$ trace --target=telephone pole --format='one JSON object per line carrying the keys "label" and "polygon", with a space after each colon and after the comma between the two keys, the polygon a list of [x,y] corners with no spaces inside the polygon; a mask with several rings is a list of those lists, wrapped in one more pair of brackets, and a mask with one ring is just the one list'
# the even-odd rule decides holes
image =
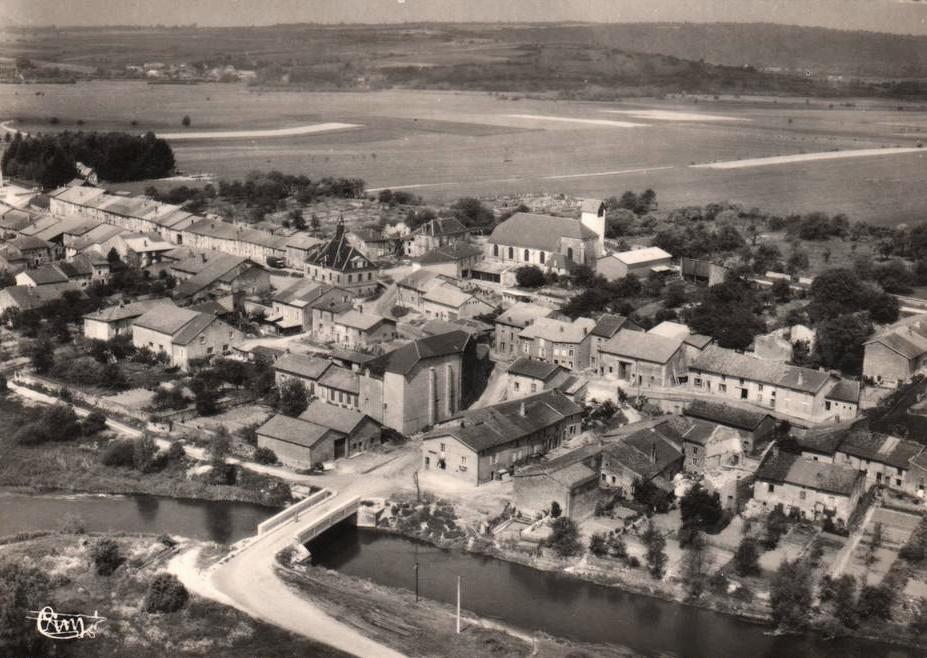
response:
{"label": "telephone pole", "polygon": [[457,604],[456,627],[456,631],[459,635],[461,631],[461,578],[459,575],[457,578]]}

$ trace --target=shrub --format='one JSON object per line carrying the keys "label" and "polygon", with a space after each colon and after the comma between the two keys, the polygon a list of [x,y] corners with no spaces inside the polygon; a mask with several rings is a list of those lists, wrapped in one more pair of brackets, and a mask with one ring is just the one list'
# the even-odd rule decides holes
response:
{"label": "shrub", "polygon": [[891,609],[894,603],[895,593],[891,584],[884,582],[878,586],[866,585],[861,588],[857,608],[857,612],[860,617],[864,619],[872,617],[883,620],[887,620],[891,618]]}
{"label": "shrub", "polygon": [[135,447],[134,442],[129,440],[117,440],[109,444],[102,453],[100,458],[102,463],[107,466],[120,467],[133,467]]}
{"label": "shrub", "polygon": [[181,461],[186,457],[186,453],[182,444],[178,441],[171,442],[171,444],[166,453],[166,459],[170,462],[177,462]]}
{"label": "shrub", "polygon": [[135,469],[143,473],[147,473],[154,470],[155,455],[159,451],[153,439],[149,435],[144,435],[135,441],[133,447],[133,465]]}
{"label": "shrub", "polygon": [[189,597],[188,593],[185,587],[173,574],[159,573],[150,581],[145,598],[144,607],[147,612],[162,613],[171,613],[183,608]]}
{"label": "shrub", "polygon": [[255,450],[254,455],[254,460],[259,464],[266,464],[264,465],[276,464],[278,460],[276,455],[273,450],[265,447],[260,447]]}
{"label": "shrub", "polygon": [[279,403],[278,408],[280,412],[288,416],[295,417],[299,416],[308,406],[308,395],[305,386],[300,380],[294,379],[290,379],[283,383],[279,392]]}
{"label": "shrub", "polygon": [[594,533],[590,538],[589,545],[589,549],[592,554],[599,557],[602,557],[608,554],[608,545],[605,536],[601,533]]}
{"label": "shrub", "polygon": [[735,569],[738,575],[743,577],[757,575],[761,572],[758,561],[759,557],[759,552],[755,540],[745,536],[741,541],[735,553],[734,558]]}
{"label": "shrub", "polygon": [[242,441],[249,445],[256,446],[258,441],[257,432],[258,424],[249,424],[239,429],[238,434]]}
{"label": "shrub", "polygon": [[93,561],[96,572],[99,575],[108,576],[113,574],[124,561],[116,542],[108,538],[102,538],[93,544],[90,550],[90,556]]}
{"label": "shrub", "polygon": [[575,555],[579,553],[581,549],[578,528],[574,521],[566,517],[559,517],[554,520],[551,525],[552,533],[546,543],[561,557],[567,557]]}
{"label": "shrub", "polygon": [[562,513],[561,507],[557,501],[552,501],[550,508],[550,516],[555,519],[559,518]]}
{"label": "shrub", "polygon": [[391,315],[395,318],[400,318],[405,316],[409,313],[409,309],[403,306],[398,305],[394,305],[391,310]]}
{"label": "shrub", "polygon": [[81,421],[81,431],[84,436],[93,436],[106,429],[106,416],[98,411],[93,411]]}

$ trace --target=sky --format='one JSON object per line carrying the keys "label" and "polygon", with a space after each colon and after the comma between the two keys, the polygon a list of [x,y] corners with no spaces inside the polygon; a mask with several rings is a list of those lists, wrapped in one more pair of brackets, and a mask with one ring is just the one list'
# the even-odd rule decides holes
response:
{"label": "sky", "polygon": [[927,35],[927,0],[0,0],[0,25],[40,26],[45,25],[164,25],[239,26],[305,22],[338,23],[457,22],[516,22],[538,21],[640,22],[768,22],[844,29]]}

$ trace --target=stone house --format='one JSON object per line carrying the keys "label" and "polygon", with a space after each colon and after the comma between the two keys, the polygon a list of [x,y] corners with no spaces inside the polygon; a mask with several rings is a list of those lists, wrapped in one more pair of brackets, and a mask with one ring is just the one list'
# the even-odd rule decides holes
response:
{"label": "stone house", "polygon": [[623,252],[613,253],[598,259],[595,269],[600,274],[610,281],[621,279],[633,274],[641,280],[648,278],[652,271],[668,271],[673,259],[672,255],[658,247],[647,247]]}
{"label": "stone house", "polygon": [[496,354],[501,358],[512,358],[520,355],[520,345],[518,339],[520,332],[538,319],[550,316],[556,312],[548,307],[525,302],[518,302],[500,314],[495,321],[495,326],[493,347]]}
{"label": "stone house", "polygon": [[335,317],[333,325],[336,344],[347,349],[365,349],[383,343],[391,342],[397,338],[396,321],[392,319],[365,313],[354,310],[350,310]]}
{"label": "stone house", "polygon": [[748,452],[748,445],[740,431],[712,422],[696,418],[691,418],[687,429],[681,432],[683,440],[684,470],[689,473],[698,474],[724,467],[732,467],[740,465]]}
{"label": "stone house", "polygon": [[397,282],[397,291],[396,304],[404,308],[424,313],[425,295],[433,288],[446,284],[455,285],[455,279],[435,271],[423,268],[414,271]]}
{"label": "stone house", "polygon": [[306,233],[296,233],[286,238],[284,243],[285,249],[285,260],[287,267],[300,270],[304,269],[307,256],[310,250],[318,245],[322,244],[324,240],[311,236]]}
{"label": "stone house", "polygon": [[529,396],[545,390],[558,390],[578,404],[584,404],[588,382],[583,378],[574,374],[562,366],[532,359],[525,357],[521,357],[510,365],[506,372],[507,379],[506,392],[506,399],[513,400]]}
{"label": "stone house", "polygon": [[911,462],[924,451],[924,446],[917,442],[889,435],[875,434],[865,431],[852,431],[845,433],[834,454],[833,463],[852,468],[862,473],[865,479],[865,487],[882,486],[915,495],[924,496],[926,482],[920,477],[912,477]]}
{"label": "stone house", "polygon": [[876,385],[893,388],[899,386],[908,381],[916,374],[924,371],[927,364],[927,321],[920,316],[899,320],[883,330],[864,343],[863,376],[873,381]]}
{"label": "stone house", "polygon": [[673,492],[672,478],[683,469],[682,436],[667,422],[665,421],[651,427],[643,428],[604,445],[600,475],[600,485],[628,498],[632,496],[635,482],[645,483],[649,482],[666,491]]}
{"label": "stone house", "polygon": [[277,358],[272,367],[275,373],[275,384],[279,390],[289,379],[296,379],[302,382],[309,396],[319,396],[320,394],[317,388],[320,379],[333,364],[329,359],[310,354],[302,354],[286,353]]}
{"label": "stone house", "polygon": [[347,233],[347,239],[352,246],[369,259],[380,259],[395,255],[399,241],[397,238],[388,236],[378,229],[370,228],[363,228]]}
{"label": "stone house", "polygon": [[685,416],[724,426],[737,432],[743,443],[745,453],[750,454],[759,450],[773,435],[778,424],[775,418],[767,413],[733,406],[720,402],[712,402],[701,400],[694,400],[687,405],[684,412]]}
{"label": "stone house", "polygon": [[445,320],[455,320],[475,317],[493,312],[496,308],[493,304],[474,294],[463,290],[455,284],[448,282],[444,282],[436,286],[431,287],[422,297],[422,309],[426,318]]}
{"label": "stone house", "polygon": [[623,316],[615,314],[604,314],[598,318],[595,326],[590,333],[590,365],[594,370],[599,371],[600,365],[600,349],[603,344],[615,336],[621,329],[625,329],[633,331],[644,331],[641,327],[631,320]]}
{"label": "stone house", "polygon": [[591,337],[590,333],[597,323],[589,318],[578,318],[572,322],[547,317],[537,319],[518,334],[519,353],[524,356],[561,365],[572,370],[583,370],[589,366]]}
{"label": "stone house", "polygon": [[634,387],[667,387],[676,385],[685,374],[685,364],[681,340],[628,329],[621,329],[611,338],[599,346],[599,374],[617,379],[619,383]]}
{"label": "stone house", "polygon": [[564,516],[579,521],[592,515],[600,495],[599,478],[602,446],[598,444],[589,444],[552,459],[518,469],[513,474],[514,504],[519,511],[531,515],[549,511],[554,501],[558,504]]}
{"label": "stone house", "polygon": [[231,354],[231,346],[243,339],[241,332],[210,314],[197,312],[189,309],[167,306],[159,306],[149,310],[135,320],[132,332],[133,344],[139,349],[146,348],[156,353],[167,354],[171,365],[187,371],[192,360]]}
{"label": "stone house", "polygon": [[465,279],[470,278],[472,269],[477,266],[484,256],[481,248],[467,242],[458,242],[451,245],[437,248],[423,254],[419,260],[420,267],[457,279]]}
{"label": "stone house", "polygon": [[311,280],[339,287],[348,290],[353,296],[366,297],[373,295],[377,291],[379,267],[350,244],[345,236],[343,222],[339,222],[334,237],[309,249],[306,256],[305,269],[306,276]]}
{"label": "stone house", "polygon": [[128,303],[124,303],[108,307],[83,316],[83,333],[86,338],[107,341],[119,335],[131,334],[134,321],[153,308],[163,306],[175,306],[170,299],[154,299]]}
{"label": "stone house", "polygon": [[422,465],[425,470],[437,472],[461,479],[472,485],[480,485],[513,473],[514,467],[530,456],[537,456],[556,448],[564,441],[580,433],[582,408],[557,391],[546,391],[530,397],[468,411],[451,425],[441,427],[426,434],[422,444]]}
{"label": "stone house", "polygon": [[427,253],[440,248],[468,242],[471,231],[455,218],[450,218],[435,218],[424,223],[409,234],[403,242],[403,251],[408,258],[419,258]]}

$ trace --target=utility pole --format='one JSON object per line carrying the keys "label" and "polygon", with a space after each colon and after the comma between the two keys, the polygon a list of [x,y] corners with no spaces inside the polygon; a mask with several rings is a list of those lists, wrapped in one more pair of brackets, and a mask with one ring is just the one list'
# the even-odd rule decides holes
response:
{"label": "utility pole", "polygon": [[415,599],[416,603],[419,602],[419,572],[418,549],[418,544],[419,543],[415,542],[415,553],[413,566],[415,581]]}
{"label": "utility pole", "polygon": [[416,488],[417,496],[417,501],[421,504],[421,491],[419,483],[419,476],[417,470],[413,472],[413,480]]}
{"label": "utility pole", "polygon": [[457,581],[457,608],[456,627],[456,631],[459,635],[461,631],[461,578],[462,577],[458,576]]}

